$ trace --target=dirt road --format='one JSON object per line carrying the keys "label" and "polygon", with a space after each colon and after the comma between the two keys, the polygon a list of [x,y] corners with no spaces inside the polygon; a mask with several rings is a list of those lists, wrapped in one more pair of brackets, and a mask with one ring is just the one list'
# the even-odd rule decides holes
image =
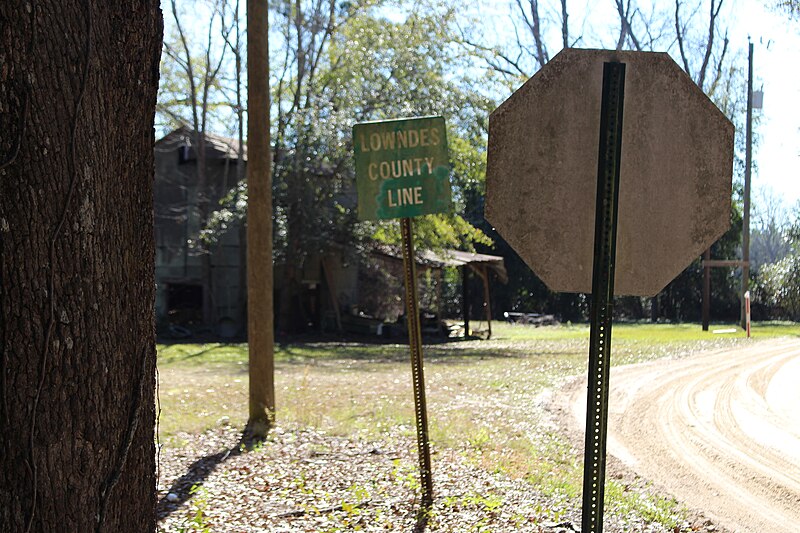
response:
{"label": "dirt road", "polygon": [[[640,475],[652,481],[692,508],[701,509],[717,523],[736,532],[775,533],[800,531],[800,339],[754,342],[751,346],[733,351],[713,352],[687,358],[614,368],[610,375],[608,452],[621,460]],[[583,429],[585,422],[585,383],[572,388],[571,403],[576,422]]]}

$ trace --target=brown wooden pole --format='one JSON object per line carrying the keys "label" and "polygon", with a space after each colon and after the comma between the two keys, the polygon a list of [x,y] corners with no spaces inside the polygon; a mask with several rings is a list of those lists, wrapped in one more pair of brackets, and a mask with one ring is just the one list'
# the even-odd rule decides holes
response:
{"label": "brown wooden pole", "polygon": [[484,294],[484,298],[486,311],[487,325],[488,330],[487,339],[491,339],[492,333],[492,328],[491,324],[492,318],[492,314],[490,297],[489,276],[488,269],[485,265],[482,269],[482,273],[481,276],[483,280]]}
{"label": "brown wooden pole", "polygon": [[469,266],[465,264],[461,268],[462,280],[462,309],[464,324],[464,336],[466,340],[470,333],[469,330],[470,298],[469,283]]}
{"label": "brown wooden pole", "polygon": [[750,220],[752,152],[752,121],[753,65],[753,44],[749,42],[748,83],[746,126],[746,156],[743,201],[742,251],[742,282],[740,324],[743,330],[746,326],[745,311],[745,295],[748,291],[749,277]]}
{"label": "brown wooden pole", "polygon": [[343,333],[343,329],[342,325],[341,316],[335,283],[333,276],[326,259],[322,259],[321,263],[325,276],[329,292],[329,294],[334,311],[336,321],[337,331],[339,333]]}
{"label": "brown wooden pole", "polygon": [[707,262],[710,260],[710,247],[703,254],[704,261],[703,266],[703,274],[704,278],[703,285],[702,314],[702,331],[709,331],[710,313],[710,288],[711,284],[710,279],[710,267]]}
{"label": "brown wooden pole", "polygon": [[442,280],[443,276],[442,273],[444,267],[440,268],[433,271],[435,279],[436,287],[436,301],[435,305],[437,314],[441,318],[442,310],[441,302],[442,298]]}
{"label": "brown wooden pole", "polygon": [[247,8],[248,130],[248,159],[247,176],[248,186],[247,251],[249,378],[249,419],[245,436],[252,439],[264,439],[274,420],[275,408],[274,365],[273,275],[272,270],[272,206],[269,95],[268,28],[268,9],[267,2],[256,0],[248,0]]}

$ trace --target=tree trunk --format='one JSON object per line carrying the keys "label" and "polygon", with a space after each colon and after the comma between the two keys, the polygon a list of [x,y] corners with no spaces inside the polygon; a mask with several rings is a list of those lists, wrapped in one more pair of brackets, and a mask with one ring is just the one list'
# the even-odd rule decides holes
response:
{"label": "tree trunk", "polygon": [[257,440],[264,438],[273,423],[275,411],[272,250],[272,217],[271,159],[269,121],[268,5],[258,0],[249,0],[247,6],[248,34],[247,38],[248,50],[247,67],[248,73],[248,162],[247,171],[248,193],[247,238],[248,332],[249,364],[249,417],[246,433],[247,437]]}
{"label": "tree trunk", "polygon": [[0,350],[0,532],[134,532],[155,530],[154,369],[153,131],[162,26],[157,0],[120,2],[60,0],[56,1],[8,0],[0,5]]}

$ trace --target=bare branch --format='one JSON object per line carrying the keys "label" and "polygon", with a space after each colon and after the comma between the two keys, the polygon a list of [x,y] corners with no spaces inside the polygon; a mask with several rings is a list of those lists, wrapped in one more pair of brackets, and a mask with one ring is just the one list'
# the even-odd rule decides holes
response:
{"label": "bare branch", "polygon": [[[617,45],[617,50],[622,49],[623,48],[626,37],[629,38],[634,47],[635,50],[640,51],[642,50],[639,40],[634,33],[631,22],[632,18],[631,12],[632,8],[632,0],[628,0],[627,5],[625,5],[624,0],[615,0],[615,2],[620,20],[620,34]],[[637,13],[639,9],[633,9],[633,16]]]}
{"label": "bare branch", "polygon": [[726,30],[725,36],[723,40],[723,48],[720,56],[716,63],[715,74],[714,78],[707,93],[710,95],[714,94],[719,83],[722,78],[722,72],[723,66],[728,49],[729,42],[728,33]]}
{"label": "bare branch", "polygon": [[160,103],[157,103],[156,110],[166,115],[178,124],[182,126],[187,126],[191,127],[185,117],[182,116],[173,110],[171,104],[176,103],[184,104],[188,103],[184,100],[185,101],[176,101]]}
{"label": "bare branch", "polygon": [[179,16],[177,10],[176,0],[171,0],[171,9],[176,26],[185,56],[185,69],[190,86],[190,92],[189,96],[191,101],[192,115],[193,122],[192,126],[196,131],[200,123],[197,114],[197,91],[195,79],[194,80],[193,64],[190,51],[184,30],[181,25]]}
{"label": "bare branch", "polygon": [[167,56],[178,64],[179,67],[184,70],[187,70],[189,67],[186,62],[180,54],[180,52],[174,49],[168,42],[164,42],[164,51]]}
{"label": "bare branch", "polygon": [[[329,8],[327,22],[325,25],[320,42],[315,51],[309,74],[309,88],[314,86],[313,82],[317,71],[320,59],[323,55],[323,52],[327,42],[331,39],[336,28],[335,11],[335,0],[329,0]],[[309,106],[310,91],[309,91],[306,102],[306,106]]]}
{"label": "bare branch", "polygon": [[303,21],[302,0],[296,0],[295,15],[296,47],[297,69],[296,89],[294,94],[293,109],[295,110],[299,108],[303,82],[305,76],[306,58],[307,60],[306,52],[303,41]]}
{"label": "bare branch", "polygon": [[701,68],[698,74],[697,84],[703,90],[707,71],[713,48],[714,40],[716,33],[716,23],[724,0],[719,0],[719,3],[715,5],[715,0],[711,0],[710,6],[708,35],[706,43],[706,48]]}
{"label": "bare branch", "polygon": [[691,76],[690,68],[685,50],[684,37],[686,31],[686,27],[681,25],[680,14],[680,10],[681,4],[680,0],[675,0],[675,26],[678,45],[681,58],[685,72]]}
{"label": "bare branch", "polygon": [[[528,0],[530,11],[530,19],[526,12],[526,8],[522,5],[522,0],[514,0],[533,39],[535,48],[534,58],[540,67],[545,65],[549,60],[549,55],[542,36],[542,25],[539,10],[539,4],[538,0]],[[518,44],[521,48],[524,46],[518,36],[517,38]]]}
{"label": "bare branch", "polygon": [[[514,77],[519,76],[530,77],[526,71],[522,67],[519,62],[519,58],[515,60],[511,58],[506,54],[499,50],[482,45],[462,36],[461,41],[462,43],[472,47],[476,50],[484,53],[483,59],[492,70],[502,74]],[[510,68],[503,66],[491,56],[498,58],[507,63]]]}
{"label": "bare branch", "polygon": [[212,31],[217,13],[217,10],[215,9],[209,22],[208,27],[207,43],[205,51],[205,70],[203,87],[202,110],[202,131],[206,132],[207,112],[209,95],[211,88],[217,79],[219,72],[224,61],[225,53],[228,47],[223,47],[216,66],[212,66],[211,52],[213,48],[213,35]]}
{"label": "bare branch", "polygon": [[[649,19],[645,23],[645,31],[647,42],[642,42],[643,49],[650,50],[654,50],[659,42],[665,37],[665,30],[667,23],[662,19],[659,23],[656,17],[655,7],[650,15]],[[657,33],[653,32],[657,25]]]}

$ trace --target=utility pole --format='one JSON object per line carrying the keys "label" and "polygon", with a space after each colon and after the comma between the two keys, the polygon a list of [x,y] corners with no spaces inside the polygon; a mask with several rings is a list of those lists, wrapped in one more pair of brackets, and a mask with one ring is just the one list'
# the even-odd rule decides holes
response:
{"label": "utility pole", "polygon": [[749,289],[749,256],[750,234],[750,199],[752,156],[752,122],[753,100],[753,43],[749,42],[747,110],[746,123],[746,161],[744,186],[742,242],[742,283],[740,317],[741,328],[745,328],[745,295]]}
{"label": "utility pole", "polygon": [[708,331],[710,319],[710,296],[711,292],[710,289],[711,285],[710,278],[710,267],[707,262],[710,261],[710,247],[703,253],[703,288],[702,311],[702,331]]}
{"label": "utility pole", "polygon": [[264,438],[274,422],[275,404],[274,373],[274,329],[273,306],[271,153],[270,146],[269,73],[268,50],[268,5],[264,0],[247,0],[247,51],[248,157],[247,175],[248,189],[247,238],[248,330],[249,364],[249,418],[245,434],[248,439],[258,440]]}
{"label": "utility pole", "polygon": [[763,91],[753,91],[753,44],[749,41],[748,74],[748,87],[746,117],[746,159],[743,204],[742,251],[742,260],[711,260],[710,255],[710,248],[704,252],[702,264],[704,271],[702,311],[702,331],[707,331],[709,326],[710,304],[710,269],[716,267],[730,268],[742,266],[742,280],[740,318],[741,328],[746,329],[746,295],[749,289],[750,204],[751,188],[752,153],[752,119],[753,109],[761,109],[763,102]]}

